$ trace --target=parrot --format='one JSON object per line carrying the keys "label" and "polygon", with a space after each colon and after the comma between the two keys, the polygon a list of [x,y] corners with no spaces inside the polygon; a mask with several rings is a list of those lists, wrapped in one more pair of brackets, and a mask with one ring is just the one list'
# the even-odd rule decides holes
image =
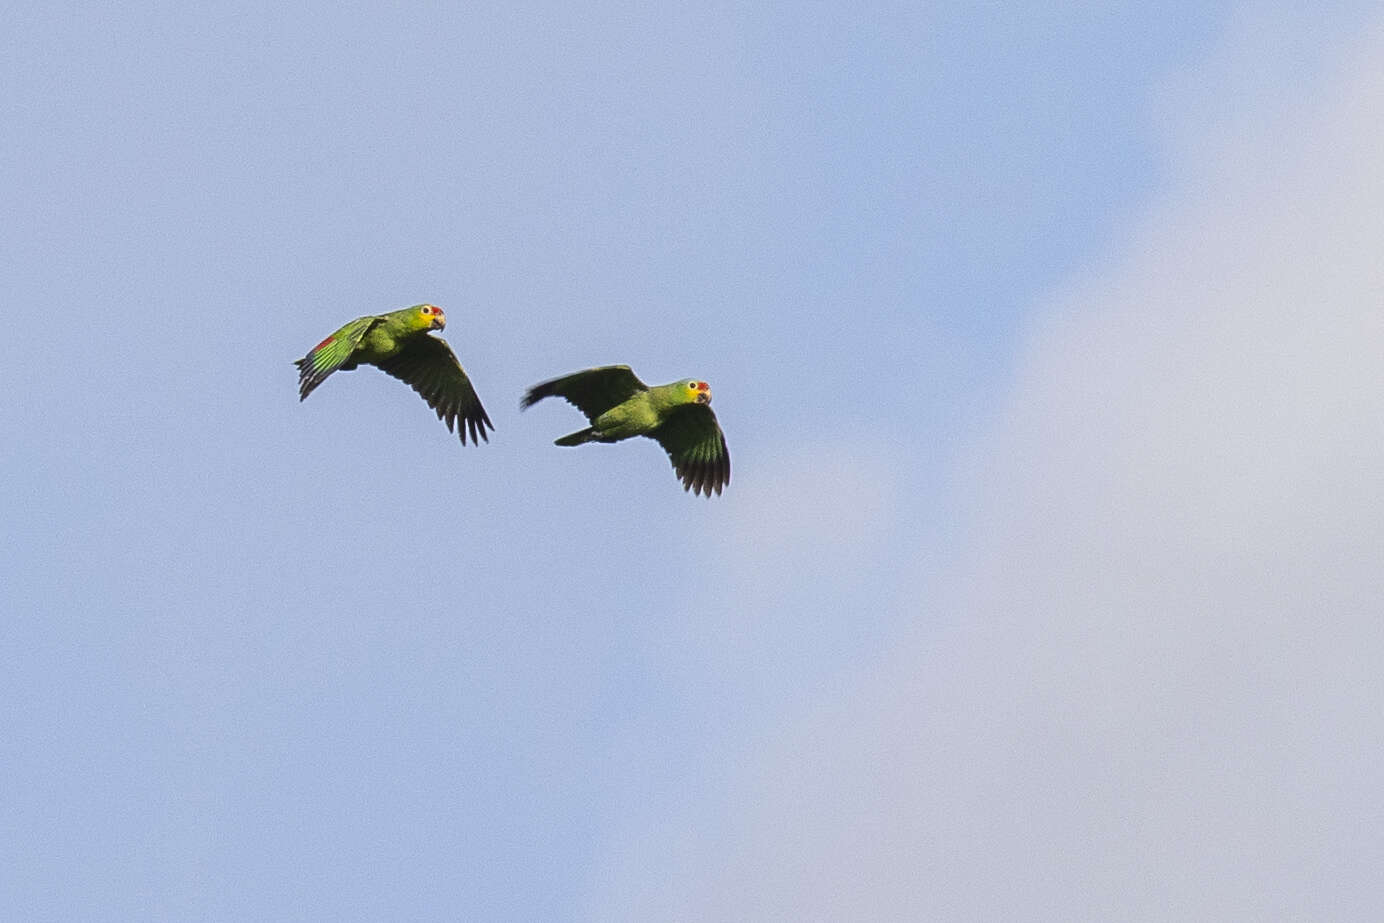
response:
{"label": "parrot", "polygon": [[592,426],[554,440],[557,446],[575,446],[590,442],[612,443],[636,436],[647,436],[661,443],[686,491],[710,497],[713,491],[719,496],[730,480],[730,459],[725,437],[710,406],[712,395],[708,382],[693,378],[653,387],[646,386],[626,364],[591,368],[541,383],[528,390],[520,403],[523,410],[552,395],[566,399],[587,417]]}
{"label": "parrot", "polygon": [[442,309],[432,304],[421,304],[380,315],[364,316],[351,321],[320,342],[302,358],[294,361],[299,371],[300,403],[334,371],[349,371],[361,364],[374,365],[411,386],[466,445],[468,427],[473,445],[488,439],[485,427],[494,428],[471,383],[448,344],[440,338],[427,335],[430,331],[445,329],[446,319]]}

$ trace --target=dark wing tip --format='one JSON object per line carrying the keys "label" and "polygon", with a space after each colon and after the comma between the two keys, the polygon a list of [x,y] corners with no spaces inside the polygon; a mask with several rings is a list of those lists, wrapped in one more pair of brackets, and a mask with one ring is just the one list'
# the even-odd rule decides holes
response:
{"label": "dark wing tip", "polygon": [[553,379],[538,384],[527,390],[520,402],[520,410],[525,410],[542,400],[556,395],[556,384],[563,379]]}
{"label": "dark wing tip", "polygon": [[493,431],[494,427],[473,388],[469,404],[463,398],[450,405],[439,405],[437,409],[439,417],[445,421],[449,430],[455,432],[463,445],[467,445],[467,437],[469,432],[471,444],[479,446],[482,441],[488,443],[487,426]]}
{"label": "dark wing tip", "polygon": [[[472,445],[479,446],[482,441],[488,443],[487,426],[493,431],[494,427],[484,409],[477,399],[475,406],[462,418],[456,429],[463,445],[467,445],[467,431],[469,430]],[[450,418],[448,424],[450,430],[452,422]]]}
{"label": "dark wing tip", "polygon": [[299,381],[300,403],[326,378],[312,364],[312,352],[306,356],[293,361],[299,372]]}
{"label": "dark wing tip", "polygon": [[675,472],[684,484],[684,491],[709,498],[714,494],[718,496],[722,494],[724,487],[730,483],[730,462],[728,452],[722,439],[719,455],[711,458],[674,463]]}

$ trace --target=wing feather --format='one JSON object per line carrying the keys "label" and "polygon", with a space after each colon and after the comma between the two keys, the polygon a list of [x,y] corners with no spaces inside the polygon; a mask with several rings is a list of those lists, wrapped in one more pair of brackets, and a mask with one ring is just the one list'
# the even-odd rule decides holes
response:
{"label": "wing feather", "polygon": [[494,428],[473,386],[449,345],[442,339],[429,335],[419,335],[412,338],[396,355],[377,363],[382,370],[410,385],[428,404],[451,431],[456,432],[465,445],[468,431],[473,445],[489,439],[485,428]]}
{"label": "wing feather", "polygon": [[576,407],[592,422],[603,413],[622,403],[638,392],[648,390],[627,365],[615,365],[588,369],[538,384],[527,392],[521,402],[521,409],[526,409],[542,399],[555,396],[563,398]]}
{"label": "wing feather", "polygon": [[354,368],[348,364],[351,357],[368,331],[383,319],[376,316],[365,316],[349,322],[309,351],[302,359],[294,360],[300,375],[300,402],[304,399],[331,374],[344,366]]}
{"label": "wing feather", "polygon": [[725,438],[713,411],[705,404],[690,404],[675,409],[651,436],[659,442],[668,454],[677,475],[682,481],[685,490],[708,497],[713,493],[720,495],[723,489],[730,481],[730,458]]}

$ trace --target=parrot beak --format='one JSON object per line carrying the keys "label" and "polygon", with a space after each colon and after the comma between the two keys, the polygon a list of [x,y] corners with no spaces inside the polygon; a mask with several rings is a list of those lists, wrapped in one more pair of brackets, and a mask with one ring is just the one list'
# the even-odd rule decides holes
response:
{"label": "parrot beak", "polygon": [[439,313],[432,318],[431,329],[445,329],[446,323],[445,316]]}

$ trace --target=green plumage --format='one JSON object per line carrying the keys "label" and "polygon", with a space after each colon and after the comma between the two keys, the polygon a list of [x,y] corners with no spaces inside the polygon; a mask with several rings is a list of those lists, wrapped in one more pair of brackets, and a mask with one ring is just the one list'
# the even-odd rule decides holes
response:
{"label": "green plumage", "polygon": [[300,402],[335,371],[350,371],[362,364],[373,365],[410,385],[465,444],[468,430],[473,444],[488,439],[486,428],[494,429],[471,383],[450,347],[441,338],[430,336],[429,331],[444,329],[446,321],[442,309],[425,303],[378,316],[358,317],[335,332],[294,363],[299,371]]}
{"label": "green plumage", "polygon": [[625,365],[591,368],[534,386],[524,396],[520,407],[527,408],[546,397],[559,396],[576,406],[587,418],[591,426],[555,440],[556,445],[573,446],[591,442],[616,442],[636,436],[647,436],[661,443],[685,489],[709,497],[714,491],[718,496],[730,479],[730,458],[724,435],[710,406],[711,392],[706,382],[690,379],[649,388]]}

